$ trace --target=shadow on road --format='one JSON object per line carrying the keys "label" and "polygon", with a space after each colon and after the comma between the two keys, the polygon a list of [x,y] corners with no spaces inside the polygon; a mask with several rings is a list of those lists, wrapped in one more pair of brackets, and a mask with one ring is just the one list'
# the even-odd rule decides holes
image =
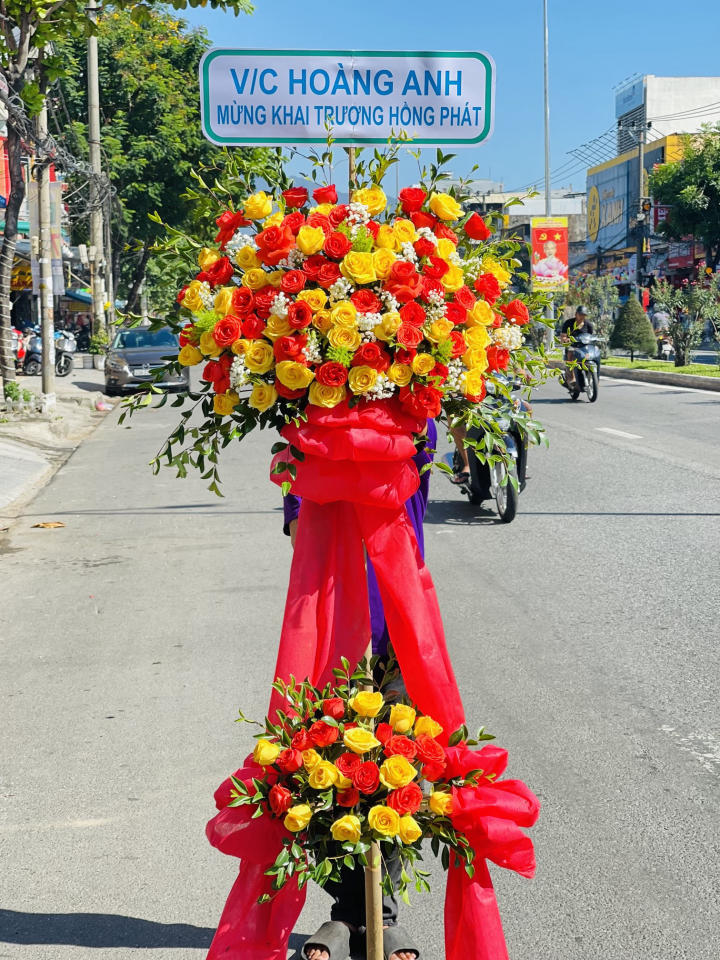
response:
{"label": "shadow on road", "polygon": [[[227,510],[222,502],[200,504],[174,505],[156,505],[145,508],[140,507],[132,509],[124,508],[90,510],[52,511],[53,516],[140,516],[161,515],[167,510],[182,511],[193,511],[193,515],[197,516],[198,512],[217,515],[219,508],[223,515],[275,515],[283,512],[283,506],[278,506],[268,510]],[[46,516],[41,513],[25,513],[21,516],[27,518]]]}
{"label": "shadow on road", "polygon": [[498,516],[492,510],[470,504],[466,501],[452,500],[438,500],[434,499],[429,502],[425,519],[425,524],[436,524],[481,525],[495,524],[500,522]]}
{"label": "shadow on road", "polygon": [[193,948],[207,950],[215,933],[215,929],[183,924],[168,924],[114,914],[80,913],[56,914],[31,913],[0,909],[0,942],[21,944],[66,945],[113,948],[123,947],[134,948]]}

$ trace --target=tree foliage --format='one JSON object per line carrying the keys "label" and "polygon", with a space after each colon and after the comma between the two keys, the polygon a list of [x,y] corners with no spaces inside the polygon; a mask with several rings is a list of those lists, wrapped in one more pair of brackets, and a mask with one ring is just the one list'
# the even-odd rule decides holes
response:
{"label": "tree foliage", "polygon": [[[597,335],[606,340],[611,336],[615,313],[619,304],[619,297],[616,284],[613,277],[609,275],[603,276],[589,276],[572,285],[568,293],[568,303],[574,306],[583,304],[588,308],[590,317],[595,326]],[[602,350],[606,356],[607,345],[603,343]]]}
{"label": "tree foliage", "polygon": [[654,290],[655,305],[669,314],[668,333],[673,344],[676,366],[683,366],[687,364],[689,351],[700,343],[706,322],[711,321],[717,333],[720,314],[720,278],[716,275],[706,281],[683,284],[680,288],[675,288],[665,280],[659,282]]}
{"label": "tree foliage", "polygon": [[609,345],[614,349],[623,349],[629,351],[633,361],[635,353],[644,353],[654,356],[656,342],[651,323],[638,299],[632,295],[621,308],[619,315],[612,332]]}
{"label": "tree foliage", "polygon": [[684,137],[684,153],[679,161],[662,165],[650,175],[650,186],[651,192],[656,202],[670,207],[668,217],[657,229],[668,238],[677,239],[692,235],[702,241],[706,249],[708,264],[714,270],[720,261],[720,124],[705,127],[702,132]]}

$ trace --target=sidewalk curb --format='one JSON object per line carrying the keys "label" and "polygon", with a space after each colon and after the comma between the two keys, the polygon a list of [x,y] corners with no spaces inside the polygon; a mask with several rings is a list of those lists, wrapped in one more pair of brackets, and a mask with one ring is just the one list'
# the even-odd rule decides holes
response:
{"label": "sidewalk curb", "polygon": [[[601,364],[600,370],[601,376],[617,379],[630,380],[647,383],[682,387],[705,390],[713,392],[720,392],[720,377],[709,377],[660,371],[624,368],[609,366]],[[548,366],[555,368],[561,368],[565,366],[564,361],[558,360],[548,360]]]}

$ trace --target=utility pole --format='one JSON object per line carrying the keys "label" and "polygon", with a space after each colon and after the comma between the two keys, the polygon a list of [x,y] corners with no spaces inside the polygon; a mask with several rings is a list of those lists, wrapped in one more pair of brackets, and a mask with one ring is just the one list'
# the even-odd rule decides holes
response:
{"label": "utility pole", "polygon": [[[552,216],[551,183],[550,168],[550,115],[549,92],[549,41],[548,18],[548,0],[543,0],[544,81],[544,135],[545,189],[545,214],[548,218]],[[554,325],[555,315],[555,305],[551,293],[545,315],[548,322]],[[546,334],[551,345],[553,336],[553,328],[549,328]]]}
{"label": "utility pole", "polygon": [[643,209],[644,189],[644,151],[647,125],[643,123],[639,128],[638,135],[638,154],[639,168],[638,191],[637,226],[636,279],[638,298],[642,303],[641,297],[643,274],[643,261],[645,234],[645,214]]}
{"label": "utility pole", "polygon": [[[94,176],[90,184],[90,250],[94,249],[95,255],[92,271],[93,334],[106,332],[106,322],[104,306],[105,296],[104,282],[105,272],[103,212],[103,199],[101,195],[100,180],[102,172],[100,142],[100,117],[98,51],[97,36],[93,33],[88,38],[87,47],[88,103],[88,133],[90,162]],[[87,10],[89,19],[94,26],[97,22],[97,0],[88,0]]]}
{"label": "utility pole", "polygon": [[38,258],[39,274],[39,309],[41,324],[42,356],[42,366],[41,399],[43,410],[53,409],[56,403],[55,388],[54,300],[53,293],[51,215],[49,171],[50,162],[45,145],[48,134],[47,124],[48,120],[47,105],[45,101],[35,121],[38,146],[35,164],[35,170],[38,187],[38,206],[39,240]]}

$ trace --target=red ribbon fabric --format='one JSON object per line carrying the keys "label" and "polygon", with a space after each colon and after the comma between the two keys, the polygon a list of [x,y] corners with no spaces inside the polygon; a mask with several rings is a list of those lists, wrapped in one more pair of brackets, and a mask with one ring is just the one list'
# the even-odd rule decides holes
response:
{"label": "red ribbon fabric", "polygon": [[[412,435],[425,425],[392,402],[365,402],[352,408],[345,403],[330,410],[309,406],[307,423],[284,427],[282,434],[302,455],[292,491],[303,498],[275,675],[287,681],[291,675],[320,686],[330,681],[342,655],[354,664],[364,656],[370,632],[364,551],[372,561],[384,606],[389,635],[412,702],[443,725],[445,738],[464,723],[464,711],[448,655],[434,586],[421,555],[404,504],[419,486]],[[507,761],[506,752],[490,746],[476,752],[463,745],[448,750],[450,777],[483,768],[481,785],[453,790],[453,822],[469,839],[476,852],[475,873],[471,880],[461,865],[450,863],[445,912],[447,960],[506,960],[507,952],[486,859],[530,877],[534,869],[533,845],[520,828],[534,824],[540,808],[537,799],[521,781],[498,781]],[[229,808],[230,780],[215,793],[219,813],[208,825],[208,838],[214,846],[241,859],[240,874],[230,894],[207,960],[281,960],[304,901],[304,891],[289,883],[269,904],[257,905],[257,897],[271,889],[262,871],[273,863],[286,832],[280,821],[266,815],[250,822],[247,807]],[[250,761],[235,776],[250,781],[254,766]],[[275,458],[274,464],[294,460],[289,448]],[[270,714],[284,705],[275,691],[271,699]],[[277,484],[289,478],[286,472],[270,474]]]}

